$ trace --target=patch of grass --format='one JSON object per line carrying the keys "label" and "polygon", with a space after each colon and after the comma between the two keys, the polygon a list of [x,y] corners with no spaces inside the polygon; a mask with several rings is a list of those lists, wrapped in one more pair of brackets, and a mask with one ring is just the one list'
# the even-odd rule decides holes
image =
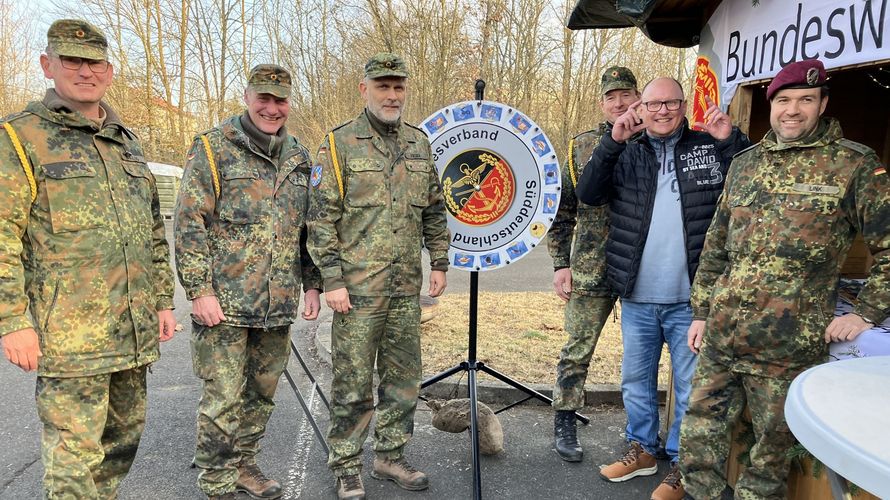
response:
{"label": "patch of grass", "polygon": [[536,339],[547,340],[548,338],[546,335],[538,331],[532,330],[531,331],[527,331],[522,334],[523,338],[532,339]]}
{"label": "patch of grass", "polygon": [[[486,293],[480,291],[477,329],[477,356],[478,360],[517,380],[527,383],[554,384],[560,350],[567,340],[567,334],[563,327],[564,302],[552,293],[536,292]],[[434,374],[465,360],[467,355],[469,294],[447,294],[440,298],[437,314],[433,319],[422,325],[422,353],[425,374]],[[590,364],[587,384],[620,384],[622,349],[619,318],[620,311],[616,311],[603,329]],[[659,377],[660,383],[666,383],[669,357],[666,348],[662,356]]]}

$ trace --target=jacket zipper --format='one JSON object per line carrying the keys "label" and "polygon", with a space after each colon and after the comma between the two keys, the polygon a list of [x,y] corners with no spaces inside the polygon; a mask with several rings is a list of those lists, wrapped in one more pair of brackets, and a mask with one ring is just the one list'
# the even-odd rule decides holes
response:
{"label": "jacket zipper", "polygon": [[[658,185],[658,173],[654,178],[654,186],[651,185],[647,186],[646,197],[647,214],[641,222],[640,231],[636,245],[639,250],[635,252],[631,267],[629,270],[624,292],[621,296],[626,297],[632,292],[631,282],[635,288],[639,271],[639,267],[645,246],[645,242],[648,238],[649,227],[651,223],[652,214],[654,210],[654,201],[655,191]],[[646,143],[641,143],[645,149],[647,147],[654,156],[655,152],[648,139]],[[643,231],[647,232],[645,238],[643,236]],[[659,163],[658,167],[660,171],[661,166]]]}
{"label": "jacket zipper", "polygon": [[[680,178],[679,171],[678,147],[680,141],[678,141],[674,148],[675,171],[675,177],[677,180],[677,186],[681,210],[681,223],[683,228],[684,246],[687,264],[687,276],[689,279],[689,285],[692,286],[693,276],[691,275],[692,269],[689,252],[687,220],[686,213],[687,213],[684,201],[682,182]],[[707,232],[706,228],[705,235]]]}

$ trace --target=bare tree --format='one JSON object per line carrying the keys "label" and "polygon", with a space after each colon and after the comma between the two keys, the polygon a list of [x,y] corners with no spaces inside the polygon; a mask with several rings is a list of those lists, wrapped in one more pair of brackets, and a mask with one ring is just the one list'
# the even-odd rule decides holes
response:
{"label": "bare tree", "polygon": [[27,102],[38,96],[41,89],[39,83],[39,66],[35,57],[38,49],[35,40],[35,27],[26,13],[16,7],[12,0],[0,0],[0,116],[21,110]]}
{"label": "bare tree", "polygon": [[[305,143],[314,147],[332,127],[355,116],[363,106],[357,89],[365,62],[374,52],[389,51],[403,55],[411,71],[406,121],[416,123],[441,106],[472,98],[475,78],[487,80],[486,98],[506,103],[529,115],[546,131],[560,154],[571,137],[601,121],[599,79],[604,69],[616,63],[632,68],[642,84],[660,74],[675,76],[691,89],[694,53],[654,45],[635,29],[574,32],[566,29],[563,21],[574,6],[573,0],[209,0],[84,0],[78,5],[56,0],[59,14],[88,18],[108,34],[116,76],[108,98],[142,137],[147,154],[156,159],[178,162],[194,134],[243,109],[242,93],[249,68],[260,62],[278,63],[292,71],[294,85],[290,129]],[[14,9],[12,0],[0,0],[0,110],[13,110],[40,91],[37,75],[16,70],[32,63],[19,47],[33,45],[30,24]]]}

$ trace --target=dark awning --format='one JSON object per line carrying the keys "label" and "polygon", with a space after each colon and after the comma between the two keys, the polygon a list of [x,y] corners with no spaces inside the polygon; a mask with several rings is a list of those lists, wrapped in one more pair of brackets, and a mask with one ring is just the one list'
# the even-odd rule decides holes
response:
{"label": "dark awning", "polygon": [[710,15],[721,0],[579,0],[568,19],[567,26],[572,30],[638,27],[654,42],[663,45],[675,47],[690,47],[698,44],[701,30]]}

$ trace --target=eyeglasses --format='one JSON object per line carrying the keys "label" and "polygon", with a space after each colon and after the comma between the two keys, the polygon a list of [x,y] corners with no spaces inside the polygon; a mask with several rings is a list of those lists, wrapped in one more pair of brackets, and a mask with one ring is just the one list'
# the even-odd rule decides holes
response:
{"label": "eyeglasses", "polygon": [[80,57],[58,56],[58,57],[63,68],[71,70],[79,70],[86,63],[92,72],[99,74],[107,72],[110,63],[105,60],[101,60],[85,59]]}
{"label": "eyeglasses", "polygon": [[683,99],[670,99],[672,100],[660,101],[650,101],[642,103],[646,107],[647,111],[652,112],[657,112],[661,110],[662,106],[665,106],[667,110],[672,111],[678,110],[681,106]]}

